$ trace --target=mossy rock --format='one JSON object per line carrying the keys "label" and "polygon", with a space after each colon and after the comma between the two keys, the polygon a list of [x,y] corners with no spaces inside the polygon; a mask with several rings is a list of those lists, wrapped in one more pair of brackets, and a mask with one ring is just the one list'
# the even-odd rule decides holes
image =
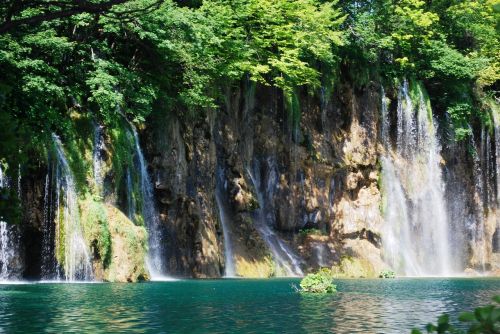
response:
{"label": "mossy rock", "polygon": [[90,197],[80,201],[80,206],[85,240],[90,247],[93,257],[95,271],[98,279],[114,282],[134,282],[148,279],[148,274],[145,263],[147,251],[147,233],[144,227],[135,225],[127,216],[114,206],[96,201]]}
{"label": "mossy rock", "polygon": [[253,259],[249,260],[242,256],[235,256],[235,261],[237,276],[248,278],[268,278],[274,276],[275,272],[275,265],[270,256],[258,259]]}
{"label": "mossy rock", "polygon": [[109,267],[105,272],[104,276],[104,280],[114,282],[135,282],[149,279],[149,275],[147,270],[145,261],[147,252],[147,232],[143,226],[136,226],[128,217],[115,207],[107,204],[106,207],[111,238],[111,259]]}

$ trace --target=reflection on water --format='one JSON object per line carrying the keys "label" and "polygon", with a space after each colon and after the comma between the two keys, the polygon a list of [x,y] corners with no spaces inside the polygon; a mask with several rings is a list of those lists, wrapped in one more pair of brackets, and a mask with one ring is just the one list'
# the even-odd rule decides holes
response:
{"label": "reflection on water", "polygon": [[493,294],[500,294],[500,279],[451,279],[343,280],[337,282],[339,292],[334,295],[302,295],[294,292],[289,284],[298,280],[224,280],[159,282],[139,284],[46,284],[0,285],[0,333],[78,332],[84,333],[303,333],[409,333],[412,327],[420,327],[435,319],[440,314],[446,312],[456,316],[460,312],[488,302]]}

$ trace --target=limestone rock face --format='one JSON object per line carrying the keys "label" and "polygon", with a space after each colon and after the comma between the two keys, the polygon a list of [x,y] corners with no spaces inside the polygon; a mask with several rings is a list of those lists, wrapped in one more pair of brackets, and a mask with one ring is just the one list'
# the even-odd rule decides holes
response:
{"label": "limestone rock face", "polygon": [[135,282],[149,279],[149,275],[145,263],[147,252],[147,234],[144,227],[135,225],[120,211],[115,207],[107,204],[106,209],[111,240],[111,248],[110,263],[108,268],[104,270],[103,279],[112,282]]}
{"label": "limestone rock face", "polygon": [[[377,258],[365,251],[364,241],[376,248],[380,246],[380,226],[382,222],[380,211],[381,196],[377,186],[378,178],[377,156],[378,88],[370,86],[357,91],[348,86],[342,86],[328,99],[320,101],[303,92],[298,93],[302,115],[299,124],[293,127],[282,92],[276,89],[244,83],[239,87],[227,90],[224,107],[194,125],[172,115],[150,120],[146,128],[147,155],[150,161],[162,218],[168,231],[168,262],[172,274],[200,277],[217,277],[224,272],[223,240],[219,212],[214,198],[217,187],[223,190],[221,196],[227,210],[229,235],[234,254],[234,261],[237,275],[248,277],[267,277],[274,274],[275,270],[269,247],[255,225],[263,221],[298,254],[303,258],[302,268],[309,270],[338,262],[343,254],[362,257],[376,268],[380,267],[380,251]],[[320,231],[321,241],[299,238],[297,231],[312,229]],[[347,249],[342,244],[343,239],[352,241]],[[326,262],[320,261],[320,252],[327,258]]]}
{"label": "limestone rock face", "polygon": [[[276,88],[259,86],[244,80],[239,85],[229,87],[219,102],[220,107],[189,118],[185,110],[155,111],[138,132],[154,190],[154,195],[165,235],[164,260],[169,275],[199,278],[222,277],[229,261],[233,261],[237,277],[267,277],[279,274],[265,234],[259,227],[263,223],[300,258],[300,266],[305,273],[325,266],[334,268],[339,277],[373,277],[386,268],[382,249],[384,220],[382,211],[384,196],[380,188],[380,157],[384,149],[380,139],[381,87],[373,82],[358,88],[341,82],[330,92],[318,95],[299,89],[293,94],[299,106],[289,104],[290,98]],[[484,191],[476,183],[482,178],[474,174],[482,167],[468,153],[468,144],[446,144],[442,149],[443,155],[442,167],[451,227],[456,242],[468,246],[460,251],[461,267],[478,271],[483,264],[493,274],[499,271],[500,248],[498,211],[492,209],[492,188]],[[121,213],[129,206],[124,205],[125,171],[113,170],[113,159],[119,152],[127,150],[127,131],[113,135],[102,130],[107,141],[125,138],[118,148],[110,143],[102,153],[103,192],[98,200],[105,210],[110,243],[106,249],[101,243],[100,225],[92,221],[86,223],[89,248],[93,252],[94,275],[99,279],[114,281],[135,281],[149,278],[144,265],[147,235],[139,219],[133,218],[137,226]],[[25,259],[23,276],[31,278],[40,277],[46,165],[32,170],[22,181],[23,218],[20,230],[23,247],[20,257]],[[468,238],[472,232],[471,226],[480,221],[484,224],[484,235],[473,243]],[[92,158],[91,146],[81,154],[88,167]],[[233,254],[232,260],[225,254],[224,243],[231,243]],[[92,181],[87,180],[90,192],[96,195],[99,189]],[[221,211],[225,212],[226,240],[222,228]],[[480,254],[476,250],[479,246],[486,251]],[[82,216],[87,208],[81,204]],[[395,109],[388,113],[394,118]],[[135,215],[140,216],[138,206]]]}
{"label": "limestone rock face", "polygon": [[172,115],[163,115],[152,121],[152,125],[144,131],[147,156],[152,163],[151,167],[156,196],[161,219],[166,232],[166,261],[170,276],[207,277],[219,277],[223,274],[224,257],[221,237],[222,233],[218,218],[214,192],[215,188],[215,171],[216,161],[215,148],[213,140],[213,115],[209,115],[206,119],[200,120],[195,124],[184,124],[176,117]]}
{"label": "limestone rock face", "polygon": [[336,217],[336,224],[343,235],[351,235],[359,233],[365,230],[376,235],[379,235],[383,222],[383,218],[380,211],[381,199],[381,194],[375,183],[371,183],[369,186],[365,186],[357,190],[354,199],[348,195],[342,197],[335,207]]}

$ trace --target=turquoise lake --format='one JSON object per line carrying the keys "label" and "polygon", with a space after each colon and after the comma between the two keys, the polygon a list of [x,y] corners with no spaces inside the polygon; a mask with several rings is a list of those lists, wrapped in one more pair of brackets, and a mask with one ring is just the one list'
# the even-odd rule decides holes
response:
{"label": "turquoise lake", "polygon": [[384,280],[336,280],[338,293],[330,295],[304,295],[294,292],[292,285],[299,283],[298,279],[244,280],[186,280],[132,284],[120,284],[102,283],[85,284],[41,283],[0,285],[0,333],[198,333],[410,333],[411,328],[424,326],[442,313],[448,313],[454,318],[461,312],[490,302],[492,296],[500,293],[500,279],[485,279],[406,279]]}

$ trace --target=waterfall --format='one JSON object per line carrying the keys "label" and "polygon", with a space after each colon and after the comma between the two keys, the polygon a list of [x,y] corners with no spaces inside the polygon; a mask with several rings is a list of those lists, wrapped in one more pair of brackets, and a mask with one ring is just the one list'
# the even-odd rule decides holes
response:
{"label": "waterfall", "polygon": [[[303,276],[303,272],[300,267],[301,260],[290,248],[273,230],[269,225],[270,219],[266,219],[265,210],[265,203],[260,176],[260,172],[254,175],[249,168],[247,172],[254,187],[256,192],[259,205],[254,218],[255,226],[267,245],[278,268],[284,271],[286,276]],[[265,188],[265,191],[273,191],[273,178],[271,177]]]}
{"label": "waterfall", "polygon": [[495,162],[494,160],[496,183],[496,211],[497,209],[496,233],[495,234],[497,239],[492,243],[497,247],[493,247],[493,252],[500,252],[499,248],[500,246],[500,115],[498,110],[492,110],[494,125],[495,152]]}
{"label": "waterfall", "polygon": [[220,221],[222,226],[224,242],[225,266],[225,277],[235,277],[236,272],[235,267],[234,259],[230,234],[228,223],[228,217],[227,208],[224,202],[223,192],[227,191],[227,183],[222,184],[224,179],[224,174],[222,168],[218,167],[217,174],[215,198],[219,213]]}
{"label": "waterfall", "polygon": [[316,258],[316,262],[319,267],[327,267],[329,266],[327,260],[327,254],[329,251],[328,247],[325,243],[319,242],[315,242],[311,244],[311,246],[314,252]]}
{"label": "waterfall", "polygon": [[385,259],[398,274],[411,276],[451,275],[455,266],[452,262],[449,225],[444,196],[444,186],[440,164],[440,149],[431,111],[427,106],[422,93],[419,89],[419,104],[415,107],[410,97],[406,79],[398,93],[396,146],[392,147],[389,132],[390,121],[386,99],[383,93],[382,104],[382,127],[381,136],[385,151],[382,160],[382,185],[385,197],[384,214],[385,222],[382,234]]}
{"label": "waterfall", "polygon": [[[475,220],[469,227],[471,238],[471,246],[474,260],[473,264],[480,267],[484,272],[486,262],[487,250],[486,252],[485,227],[485,223],[486,215],[485,208],[487,201],[487,185],[484,181],[485,172],[484,151],[485,147],[484,142],[485,138],[484,127],[481,131],[480,145],[479,152],[475,150],[473,154],[473,176],[475,193],[474,194],[474,202],[476,209],[476,215]],[[473,133],[471,139],[471,144],[474,149],[476,148],[476,142]]]}
{"label": "waterfall", "polygon": [[94,131],[93,152],[92,157],[93,155],[93,173],[96,190],[101,195],[104,189],[103,184],[103,170],[102,172],[103,164],[103,152],[105,149],[105,145],[103,133],[103,126],[96,123],[94,123]]}
{"label": "waterfall", "polygon": [[492,114],[493,114],[494,127],[495,149],[495,167],[496,187],[497,191],[496,195],[497,208],[500,209],[500,116],[498,110],[493,110]]}
{"label": "waterfall", "polygon": [[[5,281],[11,279],[16,276],[19,269],[19,263],[16,262],[16,257],[19,251],[19,247],[16,230],[14,226],[8,224],[0,218],[0,281]],[[1,165],[0,166],[0,189],[9,189],[9,183],[6,175],[5,175]]]}
{"label": "waterfall", "polygon": [[58,242],[56,244],[56,254],[63,257],[58,259],[63,261],[64,275],[67,281],[83,280],[84,281],[92,280],[93,276],[91,260],[83,235],[82,227],[80,221],[80,216],[75,181],[64,152],[62,143],[57,135],[52,135],[54,143],[56,159],[55,170],[55,183],[56,199],[55,208],[56,234],[55,238]]}
{"label": "waterfall", "polygon": [[[161,279],[164,275],[163,254],[163,234],[153,192],[153,186],[147,170],[146,162],[142,151],[140,145],[138,134],[136,128],[129,122],[132,133],[135,153],[135,159],[137,170],[139,174],[140,189],[142,200],[142,213],[145,225],[148,232],[148,241],[149,245],[146,263],[152,279]],[[127,182],[131,187],[131,178]]]}
{"label": "waterfall", "polygon": [[136,217],[135,216],[136,212],[136,208],[135,199],[133,195],[134,193],[134,189],[132,177],[132,173],[130,169],[131,168],[127,168],[126,173],[126,181],[127,209],[127,215],[130,220],[134,222],[136,221]]}
{"label": "waterfall", "polygon": [[49,163],[49,169],[45,178],[44,195],[44,206],[42,226],[42,240],[41,263],[41,278],[45,280],[50,280],[61,276],[58,270],[57,262],[55,257],[53,244],[55,244],[53,223],[54,219],[54,213],[52,209],[52,206],[54,202],[53,193],[51,190],[51,167]]}

